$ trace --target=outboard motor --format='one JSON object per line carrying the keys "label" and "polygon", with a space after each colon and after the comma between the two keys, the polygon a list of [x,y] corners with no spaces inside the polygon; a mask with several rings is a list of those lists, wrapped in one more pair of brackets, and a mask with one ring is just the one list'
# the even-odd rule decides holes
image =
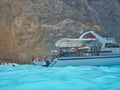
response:
{"label": "outboard motor", "polygon": [[50,62],[51,61],[47,60],[45,61],[45,65],[41,65],[44,66],[48,67],[50,63]]}

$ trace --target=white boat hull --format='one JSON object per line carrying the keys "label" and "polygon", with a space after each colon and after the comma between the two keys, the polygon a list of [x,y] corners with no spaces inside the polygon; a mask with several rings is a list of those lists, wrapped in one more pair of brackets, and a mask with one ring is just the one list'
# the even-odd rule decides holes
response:
{"label": "white boat hull", "polygon": [[78,66],[82,65],[93,66],[105,66],[116,65],[120,65],[120,55],[118,56],[119,55],[115,56],[91,56],[77,57],[65,57],[58,59],[57,58],[54,60],[53,61],[49,66],[50,67],[58,67],[73,66]]}

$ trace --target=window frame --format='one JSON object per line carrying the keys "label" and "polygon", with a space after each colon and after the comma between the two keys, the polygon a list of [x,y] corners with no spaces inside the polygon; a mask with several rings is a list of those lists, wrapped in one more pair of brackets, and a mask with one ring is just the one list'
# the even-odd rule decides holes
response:
{"label": "window frame", "polygon": [[105,43],[105,48],[120,48],[120,45],[117,43]]}

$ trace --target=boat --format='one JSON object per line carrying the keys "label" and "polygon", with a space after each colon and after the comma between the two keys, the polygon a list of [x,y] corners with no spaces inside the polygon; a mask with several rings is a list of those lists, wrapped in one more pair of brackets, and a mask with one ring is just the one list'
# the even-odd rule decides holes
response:
{"label": "boat", "polygon": [[67,38],[63,38],[57,41],[55,44],[56,47],[59,48],[59,55],[49,63],[48,63],[44,66],[53,67],[57,67],[74,66],[86,65],[89,66],[98,66],[115,65],[119,65],[120,63],[120,44],[116,42],[114,38],[112,37],[108,37],[106,38],[101,36],[93,31],[89,31],[84,33],[77,39]]}

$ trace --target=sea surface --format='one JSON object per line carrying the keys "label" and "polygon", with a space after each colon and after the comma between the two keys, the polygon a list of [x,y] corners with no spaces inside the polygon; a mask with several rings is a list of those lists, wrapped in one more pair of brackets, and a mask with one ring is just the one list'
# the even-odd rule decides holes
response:
{"label": "sea surface", "polygon": [[103,66],[99,67],[95,66],[87,66],[71,67],[73,66],[65,67],[44,67],[32,65],[17,65],[14,67],[11,65],[0,65],[0,90],[120,90],[120,66]]}

